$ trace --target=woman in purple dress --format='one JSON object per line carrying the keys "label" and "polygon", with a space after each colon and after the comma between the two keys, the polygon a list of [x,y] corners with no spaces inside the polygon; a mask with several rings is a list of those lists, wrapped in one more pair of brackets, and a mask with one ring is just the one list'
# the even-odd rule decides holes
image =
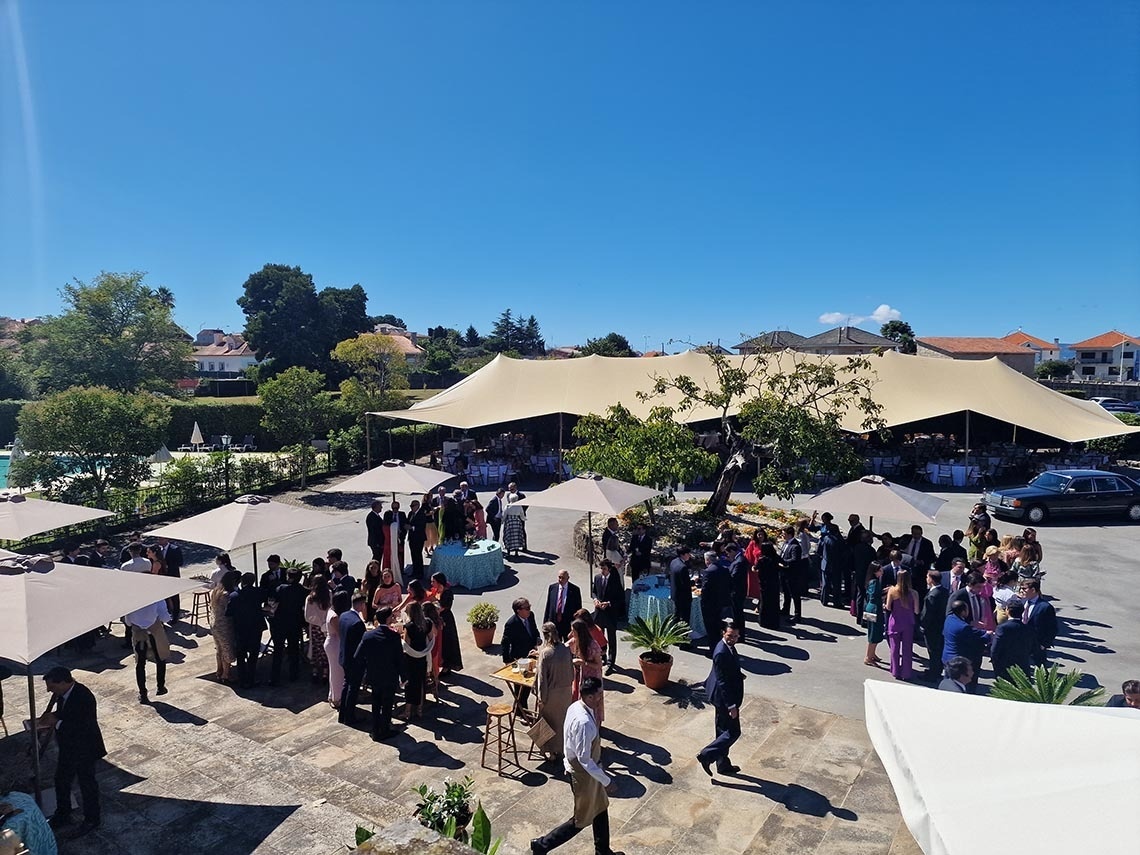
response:
{"label": "woman in purple dress", "polygon": [[887,629],[886,633],[890,650],[890,671],[896,679],[907,680],[911,679],[912,669],[914,630],[919,607],[918,594],[911,587],[909,570],[900,570],[897,575],[896,584],[888,590],[884,607],[888,614]]}

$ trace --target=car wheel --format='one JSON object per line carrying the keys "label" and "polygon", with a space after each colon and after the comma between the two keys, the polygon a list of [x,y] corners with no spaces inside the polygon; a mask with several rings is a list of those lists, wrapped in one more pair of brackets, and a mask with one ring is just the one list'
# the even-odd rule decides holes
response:
{"label": "car wheel", "polygon": [[1130,521],[1140,523],[1140,501],[1129,506],[1127,512],[1127,516]]}
{"label": "car wheel", "polygon": [[1028,521],[1034,525],[1038,525],[1044,522],[1048,515],[1047,509],[1041,505],[1033,505],[1027,510],[1026,515]]}

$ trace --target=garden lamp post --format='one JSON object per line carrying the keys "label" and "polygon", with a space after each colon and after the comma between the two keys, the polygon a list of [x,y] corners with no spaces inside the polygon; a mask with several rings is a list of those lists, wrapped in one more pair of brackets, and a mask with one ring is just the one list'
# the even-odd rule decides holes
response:
{"label": "garden lamp post", "polygon": [[225,497],[228,499],[230,493],[229,472],[229,451],[232,438],[230,434],[225,434],[220,437],[222,444],[224,455],[224,483]]}

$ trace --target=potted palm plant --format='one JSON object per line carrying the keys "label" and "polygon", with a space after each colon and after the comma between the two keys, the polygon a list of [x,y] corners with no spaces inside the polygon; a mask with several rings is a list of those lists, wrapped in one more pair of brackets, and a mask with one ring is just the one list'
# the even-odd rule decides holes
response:
{"label": "potted palm plant", "polygon": [[476,645],[481,649],[485,649],[493,644],[495,630],[500,613],[497,607],[491,603],[483,601],[475,604],[467,614],[467,621],[471,625]]}
{"label": "potted palm plant", "polygon": [[671,647],[685,643],[689,638],[690,632],[688,624],[671,616],[664,619],[657,615],[653,615],[647,620],[639,618],[627,628],[627,634],[622,639],[636,649],[645,650],[639,657],[645,687],[655,690],[659,690],[668,685],[673,658],[669,651]]}
{"label": "potted palm plant", "polygon": [[1069,702],[1068,697],[1085,675],[1079,671],[1060,672],[1056,664],[1047,670],[1042,665],[1037,665],[1031,678],[1017,665],[1009,669],[1008,678],[997,678],[988,695],[993,698],[1033,703],[1054,704],[1066,704],[1078,706],[1099,706],[1105,688],[1098,687],[1082,692]]}

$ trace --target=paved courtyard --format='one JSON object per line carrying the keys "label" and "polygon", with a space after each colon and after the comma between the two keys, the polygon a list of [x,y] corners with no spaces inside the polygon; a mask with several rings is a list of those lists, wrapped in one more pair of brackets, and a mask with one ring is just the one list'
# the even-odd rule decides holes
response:
{"label": "paved courtyard", "polygon": [[[417,799],[410,787],[470,775],[507,852],[525,852],[528,840],[569,815],[569,788],[536,761],[527,761],[507,779],[478,767],[485,704],[503,698],[504,688],[488,676],[500,663],[495,651],[477,651],[461,615],[482,596],[509,612],[510,600],[525,594],[540,608],[557,564],[584,584],[587,569],[571,556],[569,527],[578,515],[534,510],[527,525],[533,554],[513,563],[495,590],[457,596],[465,669],[426,715],[389,744],[374,744],[364,729],[339,726],[318,688],[303,680],[291,686],[259,688],[243,696],[213,682],[213,646],[209,633],[181,621],[175,626],[169,694],[148,707],[138,705],[129,653],[107,638],[90,655],[63,657],[96,692],[110,755],[100,777],[106,805],[102,830],[62,845],[63,853],[160,852],[343,853],[357,823],[378,826],[410,815]],[[919,851],[900,819],[895,798],[862,724],[862,680],[890,678],[861,664],[863,638],[848,615],[806,603],[804,623],[790,631],[757,636],[743,649],[749,674],[741,740],[732,757],[743,773],[711,784],[694,760],[696,752],[712,735],[712,712],[687,685],[704,680],[708,660],[696,653],[677,652],[672,691],[658,695],[641,687],[634,653],[621,649],[618,674],[607,680],[604,764],[618,775],[620,790],[611,807],[614,846],[627,852],[913,853]],[[1048,586],[1066,626],[1057,661],[1083,668],[1110,685],[1137,671],[1139,641],[1122,629],[1127,603],[1115,581],[1136,565],[1129,552],[1134,528],[1100,526],[1043,530]],[[345,525],[289,539],[272,548],[286,557],[308,558],[340,545],[354,570],[364,566],[363,500],[310,494],[289,498],[345,514]],[[17,677],[6,682],[8,727],[27,715],[23,683]],[[22,735],[0,740],[0,769],[15,769],[24,762]],[[934,533],[959,525],[971,497],[953,494]],[[1103,585],[1087,585],[1084,542],[1095,541]],[[586,833],[563,849],[569,853],[593,851]],[[234,554],[236,567],[250,567],[248,549]],[[208,561],[209,551],[189,549],[194,562]]]}

